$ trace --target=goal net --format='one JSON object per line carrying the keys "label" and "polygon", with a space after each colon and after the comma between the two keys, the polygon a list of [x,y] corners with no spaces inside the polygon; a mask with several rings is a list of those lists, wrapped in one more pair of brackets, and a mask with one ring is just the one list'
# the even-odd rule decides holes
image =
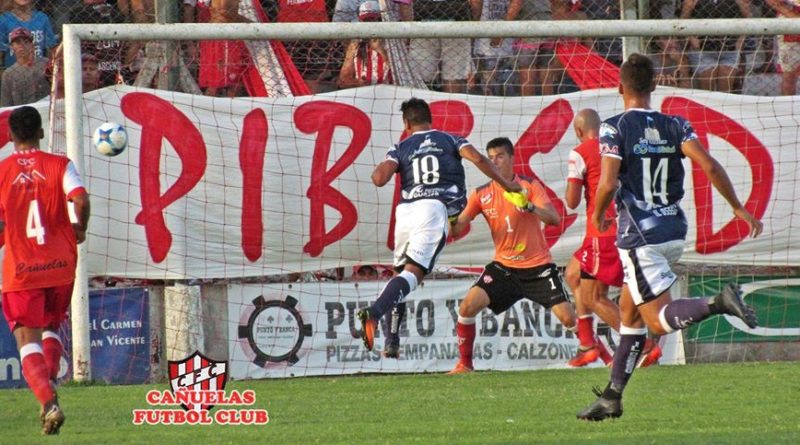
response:
{"label": "goal net", "polygon": [[[197,350],[214,360],[228,360],[231,378],[277,377],[382,372],[436,372],[450,370],[459,356],[455,331],[458,303],[494,252],[486,223],[476,218],[467,235],[449,243],[433,274],[410,296],[402,325],[400,359],[381,358],[383,335],[381,328],[375,352],[364,351],[355,312],[375,300],[392,269],[394,184],[377,189],[369,179],[373,168],[384,158],[387,148],[403,137],[400,102],[417,96],[431,103],[434,127],[465,137],[481,150],[491,138],[508,136],[516,146],[516,172],[540,178],[563,222],[545,231],[556,264],[563,267],[583,240],[586,219],[583,207],[573,212],[563,204],[569,151],[578,144],[571,122],[578,109],[595,108],[604,119],[624,110],[621,98],[614,87],[621,54],[602,53],[602,41],[626,33],[638,37],[640,51],[651,51],[658,39],[702,33],[765,41],[800,28],[784,19],[739,22],[699,21],[694,28],[681,21],[539,21],[534,27],[530,22],[460,23],[222,24],[211,27],[201,25],[78,25],[64,27],[64,97],[55,96],[50,104],[50,146],[79,159],[94,205],[88,240],[81,252],[91,289],[147,287],[147,326],[131,323],[112,326],[130,330],[117,334],[148,339],[145,346],[131,345],[130,354],[149,353],[158,369],[161,359],[180,360]],[[687,195],[683,203],[691,226],[674,291],[677,298],[715,295],[728,281],[741,283],[763,326],[750,329],[729,317],[714,317],[681,333],[660,339],[665,350],[664,362],[797,359],[800,321],[795,287],[798,261],[793,222],[797,200],[797,145],[800,130],[794,97],[741,94],[749,76],[761,75],[738,65],[735,88],[728,94],[665,78],[654,94],[652,108],[691,120],[703,143],[725,168],[746,207],[765,222],[765,235],[753,240],[697,167],[687,164]],[[479,316],[475,351],[476,368],[506,370],[564,367],[577,350],[577,340],[548,310],[524,300],[502,315],[485,311]],[[84,92],[80,78],[81,42],[116,39],[127,45],[145,36],[154,40],[141,43],[154,76]],[[245,66],[234,84],[212,90],[192,68],[187,49],[238,48]],[[470,38],[553,41],[552,52],[532,53],[533,75],[507,56],[488,75]],[[375,63],[370,76],[383,75],[375,59],[383,56],[398,72],[380,83],[354,75],[355,85],[341,78],[351,38],[385,44],[382,52],[364,57]],[[83,362],[92,357],[95,337],[105,334],[89,315],[88,296],[73,308],[75,353]],[[91,133],[100,123],[119,122],[127,128],[129,143],[122,155],[108,158],[91,149]],[[444,65],[445,54],[435,55],[435,44],[444,52],[467,40],[467,77],[455,79]],[[442,57],[432,75],[415,65],[414,50],[421,39],[430,39],[429,58]],[[310,78],[297,59],[304,57],[311,65],[333,70],[325,76]],[[471,190],[487,181],[474,167],[467,166],[467,185]],[[183,92],[154,88],[160,81]],[[632,41],[610,43],[620,51]],[[606,340],[613,348],[616,336],[609,332]]]}

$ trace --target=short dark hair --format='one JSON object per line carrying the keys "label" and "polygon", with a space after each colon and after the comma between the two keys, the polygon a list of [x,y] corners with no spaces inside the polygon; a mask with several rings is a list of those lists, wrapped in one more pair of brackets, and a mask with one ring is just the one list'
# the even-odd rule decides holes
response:
{"label": "short dark hair", "polygon": [[400,110],[402,113],[404,119],[413,125],[424,124],[428,124],[432,123],[432,118],[429,106],[423,99],[412,97],[401,104]]}
{"label": "short dark hair", "polygon": [[39,112],[34,108],[30,106],[25,106],[14,109],[9,116],[8,121],[10,131],[16,140],[23,142],[38,140],[39,132],[42,127],[42,121]]}
{"label": "short dark hair", "polygon": [[501,147],[505,148],[505,149],[508,154],[513,156],[514,152],[514,148],[513,144],[509,138],[505,137],[498,137],[491,140],[487,143],[486,149],[487,153],[491,149],[496,149]]}
{"label": "short dark hair", "polygon": [[643,54],[634,53],[629,56],[622,66],[620,72],[620,79],[623,86],[633,92],[642,94],[651,92],[655,74],[652,60]]}

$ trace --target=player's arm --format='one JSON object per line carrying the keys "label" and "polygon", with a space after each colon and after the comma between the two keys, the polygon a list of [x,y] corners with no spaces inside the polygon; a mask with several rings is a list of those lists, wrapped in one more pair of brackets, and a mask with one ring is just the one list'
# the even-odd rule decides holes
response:
{"label": "player's arm", "polygon": [[468,196],[467,203],[463,211],[455,218],[451,218],[450,235],[457,239],[469,226],[471,222],[481,212],[480,199],[475,191]]}
{"label": "player's arm", "polygon": [[505,190],[511,192],[520,192],[522,189],[520,185],[512,181],[509,181],[502,177],[490,160],[471,145],[466,145],[460,148],[460,153],[461,157],[470,161],[482,172],[488,177],[495,181]]}
{"label": "player's arm", "polygon": [[750,235],[755,238],[763,231],[763,224],[749,213],[740,202],[737,196],[729,177],[717,160],[712,157],[696,139],[691,139],[684,142],[681,147],[684,154],[696,164],[699,165],[714,186],[728,203],[732,208],[735,215],[746,222],[750,229]]}
{"label": "player's arm", "polygon": [[454,221],[450,228],[450,234],[455,238],[459,237],[469,226],[474,217],[462,211]]}
{"label": "player's arm", "polygon": [[78,244],[82,243],[86,237],[86,232],[88,228],[88,223],[90,215],[90,202],[88,192],[87,194],[85,191],[69,198],[73,204],[75,213],[78,221],[72,224],[73,229],[75,232]]}
{"label": "player's arm", "polygon": [[383,187],[392,177],[396,173],[398,165],[397,161],[393,159],[386,159],[376,166],[371,176],[372,181],[375,185],[379,187]]}
{"label": "player's arm", "polygon": [[568,207],[573,210],[577,208],[581,201],[582,183],[576,180],[568,180],[567,183],[565,195],[565,201]]}
{"label": "player's arm", "polygon": [[525,210],[534,214],[543,222],[547,225],[558,225],[562,222],[560,216],[553,206],[544,189],[540,183],[536,182],[530,186],[527,193],[530,198],[529,203],[525,206]]}
{"label": "player's arm", "polygon": [[612,202],[617,189],[619,170],[620,170],[621,160],[612,156],[603,156],[601,159],[601,174],[596,195],[595,207],[592,216],[592,222],[602,233],[609,228],[614,219],[606,219],[606,213]]}

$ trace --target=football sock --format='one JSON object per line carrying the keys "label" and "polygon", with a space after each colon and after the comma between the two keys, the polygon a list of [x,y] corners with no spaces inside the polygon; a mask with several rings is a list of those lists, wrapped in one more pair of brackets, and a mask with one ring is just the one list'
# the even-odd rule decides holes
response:
{"label": "football sock", "polygon": [[578,317],[577,330],[580,345],[583,349],[587,349],[593,345],[594,341],[593,317],[590,313],[589,315],[583,315]]}
{"label": "football sock", "polygon": [[391,311],[386,314],[386,345],[399,345],[400,339],[400,327],[405,318],[406,312],[406,303],[404,302],[396,305]]}
{"label": "football sock", "polygon": [[471,318],[463,317],[459,315],[456,327],[456,331],[458,339],[458,347],[460,355],[460,359],[461,363],[470,368],[473,368],[472,356],[476,332],[475,317]]}
{"label": "football sock", "polygon": [[22,373],[29,387],[42,406],[54,398],[55,393],[50,382],[49,371],[44,358],[41,346],[37,343],[29,343],[20,348],[20,355],[22,363]]}
{"label": "football sock", "polygon": [[59,335],[52,331],[46,330],[43,333],[42,347],[44,359],[49,371],[50,380],[56,380],[57,378],[60,367],[60,362],[63,351],[63,347]]}
{"label": "football sock", "polygon": [[671,302],[662,308],[659,317],[662,326],[667,332],[671,332],[682,329],[690,325],[701,321],[708,317],[711,313],[708,303],[708,299],[704,298],[692,298],[676,300]]}
{"label": "football sock", "polygon": [[381,318],[408,295],[411,291],[411,287],[408,281],[405,277],[399,275],[392,278],[385,286],[377,300],[370,308],[371,316],[377,320]]}
{"label": "football sock", "polygon": [[628,382],[635,369],[644,346],[647,331],[646,328],[630,328],[623,325],[620,329],[620,342],[614,355],[613,364],[611,372],[611,381],[610,388],[621,393]]}

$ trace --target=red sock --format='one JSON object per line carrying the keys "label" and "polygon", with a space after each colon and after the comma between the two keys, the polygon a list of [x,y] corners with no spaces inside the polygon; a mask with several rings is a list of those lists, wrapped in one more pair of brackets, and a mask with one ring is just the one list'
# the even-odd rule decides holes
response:
{"label": "red sock", "polygon": [[469,324],[463,324],[460,320],[456,327],[456,331],[458,338],[458,346],[460,354],[460,359],[461,363],[470,368],[473,368],[472,356],[476,331],[475,323]]}
{"label": "red sock", "polygon": [[590,315],[585,315],[579,316],[577,325],[579,342],[581,347],[589,347],[593,345],[595,336],[593,328],[593,317],[590,313]]}
{"label": "red sock", "polygon": [[38,400],[43,406],[53,398],[55,394],[50,382],[49,373],[40,344],[34,343],[30,343],[23,346],[20,350],[20,355],[22,358],[22,365],[23,375],[30,388]]}
{"label": "red sock", "polygon": [[49,371],[49,378],[52,380],[56,380],[60,369],[60,362],[63,351],[63,346],[58,335],[50,331],[45,331],[43,336],[42,345],[44,359]]}

